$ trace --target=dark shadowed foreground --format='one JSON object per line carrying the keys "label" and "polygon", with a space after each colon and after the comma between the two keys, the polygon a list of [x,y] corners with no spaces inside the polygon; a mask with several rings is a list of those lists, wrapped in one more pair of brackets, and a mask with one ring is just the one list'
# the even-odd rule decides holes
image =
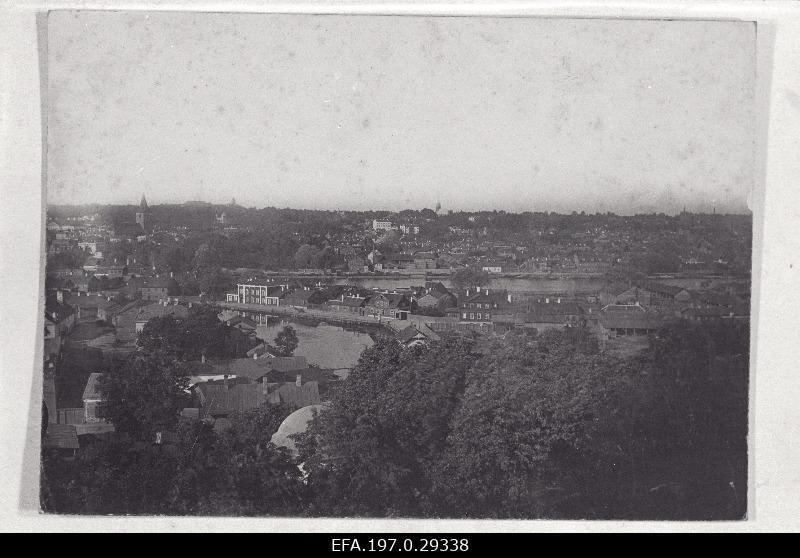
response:
{"label": "dark shadowed foreground", "polygon": [[[102,386],[108,398],[102,413],[114,419],[118,432],[79,449],[76,458],[67,462],[46,451],[43,458],[42,505],[47,512],[107,514],[302,515],[327,516],[530,518],[739,519],[746,515],[749,330],[737,324],[711,327],[661,330],[641,356],[624,360],[598,353],[596,342],[582,330],[554,331],[537,336],[509,334],[479,343],[465,336],[407,349],[393,341],[381,341],[364,352],[358,364],[305,434],[298,436],[299,457],[269,443],[272,435],[293,408],[265,406],[234,418],[229,429],[219,432],[203,422],[179,419],[184,394],[179,357],[170,344],[138,351],[116,372],[110,370]],[[165,433],[154,443],[153,432]]]}

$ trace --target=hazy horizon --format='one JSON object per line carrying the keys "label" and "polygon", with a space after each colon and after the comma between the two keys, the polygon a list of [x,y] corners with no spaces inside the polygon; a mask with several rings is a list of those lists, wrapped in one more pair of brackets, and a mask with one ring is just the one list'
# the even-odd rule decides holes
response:
{"label": "hazy horizon", "polygon": [[[520,210],[516,211],[499,208],[486,208],[471,210],[452,210],[452,214],[463,213],[480,213],[503,212],[507,214],[540,213],[553,213],[561,215],[569,215],[573,213],[589,215],[603,215],[610,213],[619,216],[627,217],[665,214],[669,216],[679,215],[683,210],[675,212],[656,211],[629,213],[610,211],[592,211],[579,209],[566,211],[532,210]],[[245,206],[237,202],[235,207],[245,210],[260,210],[264,209],[337,212],[390,213],[395,214],[405,211],[420,211],[426,209],[434,211],[435,207],[406,207],[398,209],[369,208],[357,209],[335,208],[316,208],[293,206]],[[148,197],[147,202],[149,207],[188,207],[195,203],[202,207],[211,207],[220,208],[231,207],[231,202],[208,202],[201,200],[188,200],[181,202],[152,203]],[[139,207],[139,201],[128,203],[65,203],[49,202],[45,205],[49,208],[76,208],[97,206],[98,207]],[[752,211],[747,208],[741,211],[716,211],[713,206],[710,211],[696,210],[686,206],[685,212],[689,214],[702,215],[709,215],[713,214],[722,215],[752,216]],[[446,216],[449,208],[442,208],[441,216]]]}
{"label": "hazy horizon", "polygon": [[52,203],[136,205],[143,191],[152,205],[199,199],[224,206],[234,196],[242,206],[396,212],[405,208],[441,207],[457,211],[570,212],[633,214],[694,212],[746,214],[754,177],[755,26],[746,22],[595,20],[477,17],[319,16],[299,15],[54,11],[48,17],[47,124],[47,191]]}

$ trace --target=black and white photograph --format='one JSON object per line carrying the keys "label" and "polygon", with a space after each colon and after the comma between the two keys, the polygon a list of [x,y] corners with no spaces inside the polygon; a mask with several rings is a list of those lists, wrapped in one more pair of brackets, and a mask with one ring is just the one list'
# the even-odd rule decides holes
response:
{"label": "black and white photograph", "polygon": [[40,509],[44,515],[566,520],[745,521],[750,514],[751,304],[757,149],[757,24],[752,21],[601,18],[63,10],[46,13],[40,29],[44,196],[43,260]]}

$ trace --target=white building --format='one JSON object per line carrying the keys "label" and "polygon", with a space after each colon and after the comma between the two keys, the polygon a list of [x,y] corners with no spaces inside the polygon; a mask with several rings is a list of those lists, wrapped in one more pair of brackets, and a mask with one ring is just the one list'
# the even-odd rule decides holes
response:
{"label": "white building", "polygon": [[280,298],[283,293],[289,290],[287,285],[261,285],[253,283],[237,284],[237,292],[238,298],[237,302],[242,303],[263,305],[270,306],[276,306],[280,305]]}
{"label": "white building", "polygon": [[377,220],[373,220],[373,230],[392,230],[393,226],[392,222],[388,220],[379,220],[375,219]]}

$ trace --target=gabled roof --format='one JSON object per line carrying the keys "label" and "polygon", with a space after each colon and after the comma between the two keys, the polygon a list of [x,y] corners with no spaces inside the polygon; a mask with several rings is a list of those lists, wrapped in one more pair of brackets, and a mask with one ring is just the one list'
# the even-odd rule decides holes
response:
{"label": "gabled roof", "polygon": [[449,289],[446,288],[442,282],[438,281],[427,281],[424,288],[428,290],[432,293],[436,292],[445,293],[450,293]]}
{"label": "gabled roof", "polygon": [[410,325],[396,334],[396,338],[400,343],[405,344],[416,338],[423,339],[427,339],[427,336],[416,328],[414,325]]}
{"label": "gabled roof", "polygon": [[394,308],[398,307],[401,303],[407,302],[407,298],[404,294],[396,293],[386,294],[384,295],[389,301],[390,308]]}
{"label": "gabled roof", "polygon": [[258,358],[265,354],[269,354],[269,350],[266,343],[261,343],[253,348],[247,351],[246,356],[252,358],[255,354]]}
{"label": "gabled roof", "polygon": [[307,369],[308,367],[306,357],[302,356],[291,356],[287,357],[269,357],[261,359],[269,369],[281,371],[290,370]]}
{"label": "gabled roof", "polygon": [[83,394],[82,398],[84,401],[89,400],[102,400],[101,394],[99,390],[99,382],[102,375],[101,373],[91,373],[87,381]]}
{"label": "gabled roof", "polygon": [[358,307],[362,307],[365,303],[366,299],[358,297],[345,297],[344,300],[335,299],[333,300],[329,300],[326,304],[333,306]]}
{"label": "gabled roof", "polygon": [[319,404],[321,400],[318,383],[314,381],[310,381],[300,386],[290,383],[285,383],[271,390],[268,395],[268,401],[273,404],[285,404],[294,407],[301,407]]}
{"label": "gabled roof", "polygon": [[482,292],[472,295],[463,302],[467,303],[496,303],[496,299],[493,297]]}
{"label": "gabled roof", "polygon": [[628,284],[620,282],[614,282],[605,286],[601,290],[606,293],[616,296],[630,289],[631,288]]}
{"label": "gabled roof", "polygon": [[204,383],[198,386],[201,396],[201,404],[205,415],[215,415],[245,412],[257,407],[266,402],[266,397],[263,392],[263,387],[257,383],[235,384],[231,385]]}
{"label": "gabled roof", "polygon": [[290,299],[301,300],[306,301],[312,297],[318,291],[312,290],[299,289],[285,293],[283,296],[284,299]]}
{"label": "gabled roof", "polygon": [[423,295],[418,298],[420,302],[425,298],[429,297],[437,301],[441,300],[443,298],[450,296],[455,296],[450,293],[446,293],[438,291],[433,291]]}
{"label": "gabled roof", "polygon": [[138,299],[127,303],[119,308],[116,315],[118,315],[134,310],[138,312],[138,308],[151,304],[149,302]]}
{"label": "gabled roof", "polygon": [[643,285],[644,289],[658,294],[665,295],[672,297],[685,290],[684,288],[676,286],[670,285],[665,285],[660,283],[654,282],[648,282]]}

